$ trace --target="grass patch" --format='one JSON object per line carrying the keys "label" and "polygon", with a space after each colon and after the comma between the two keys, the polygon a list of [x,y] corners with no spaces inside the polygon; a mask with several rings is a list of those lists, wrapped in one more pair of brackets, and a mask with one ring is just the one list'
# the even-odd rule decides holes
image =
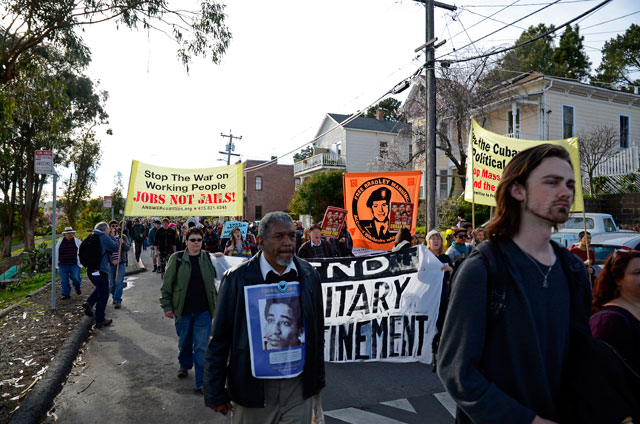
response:
{"label": "grass patch", "polygon": [[[52,245],[52,241],[49,237],[48,239],[38,240],[35,241],[35,245],[37,246],[43,243],[44,243],[48,246],[46,247],[51,247]],[[25,248],[20,248],[12,251],[12,256],[17,256],[22,253],[23,253],[24,249]]]}
{"label": "grass patch", "polygon": [[4,289],[0,291],[0,309],[3,309],[23,299],[30,293],[43,286],[52,279],[50,274],[40,274],[33,277],[25,278],[10,284]]}

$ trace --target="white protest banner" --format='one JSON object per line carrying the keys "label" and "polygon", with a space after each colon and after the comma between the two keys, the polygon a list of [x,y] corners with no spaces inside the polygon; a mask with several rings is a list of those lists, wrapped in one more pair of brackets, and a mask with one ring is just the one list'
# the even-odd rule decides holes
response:
{"label": "white protest banner", "polygon": [[230,232],[235,228],[239,228],[242,234],[243,238],[246,238],[247,233],[249,224],[247,222],[237,221],[226,221],[224,225],[222,233],[221,238],[231,238]]}
{"label": "white protest banner", "polygon": [[415,362],[430,363],[432,359],[431,343],[435,335],[443,278],[442,263],[422,244],[409,249],[380,255],[345,258],[314,259],[311,263],[321,275],[324,305],[325,333],[324,357],[327,362],[382,361],[391,362]]}

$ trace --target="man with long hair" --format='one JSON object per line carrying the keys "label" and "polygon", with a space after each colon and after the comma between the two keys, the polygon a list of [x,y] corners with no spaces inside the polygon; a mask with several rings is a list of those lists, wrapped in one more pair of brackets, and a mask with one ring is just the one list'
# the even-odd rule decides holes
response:
{"label": "man with long hair", "polygon": [[542,144],[518,153],[506,166],[496,193],[496,211],[485,232],[490,238],[489,246],[502,260],[507,278],[506,307],[497,320],[491,319],[487,293],[490,286],[488,268],[481,252],[475,249],[458,270],[452,283],[452,293],[438,355],[438,373],[446,388],[458,405],[457,423],[554,423],[560,421],[562,414],[562,376],[568,361],[570,328],[579,327],[587,331],[590,302],[590,289],[586,271],[580,260],[550,240],[552,228],[568,219],[576,183],[568,152],[561,146]]}

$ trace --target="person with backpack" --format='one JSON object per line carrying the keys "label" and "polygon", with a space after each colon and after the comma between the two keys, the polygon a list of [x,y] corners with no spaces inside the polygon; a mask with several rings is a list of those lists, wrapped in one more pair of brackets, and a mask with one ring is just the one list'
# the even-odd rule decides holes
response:
{"label": "person with backpack", "polygon": [[[494,215],[486,230],[490,240],[475,248],[454,275],[450,300],[438,354],[438,374],[446,389],[458,405],[456,423],[486,423],[539,424],[577,421],[566,420],[564,396],[565,375],[579,355],[577,341],[589,347],[591,339],[588,323],[591,306],[591,290],[585,267],[579,259],[549,239],[552,229],[567,220],[574,196],[576,182],[569,154],[563,147],[550,144],[541,144],[522,151],[512,158],[504,170],[496,192],[496,207]],[[493,290],[501,283],[505,290]],[[580,405],[573,409],[584,409],[590,405]]]}
{"label": "person with backpack", "polygon": [[187,250],[179,251],[171,255],[163,279],[160,302],[164,312],[164,316],[175,320],[176,331],[179,337],[178,346],[178,358],[180,367],[177,374],[177,378],[186,378],[189,370],[195,366],[195,390],[201,393],[204,375],[204,363],[205,353],[209,339],[216,302],[215,277],[216,273],[207,251],[202,249],[203,239],[203,233],[201,229],[196,227],[190,227],[186,234]]}
{"label": "person with backpack", "polygon": [[109,254],[110,265],[109,282],[109,290],[112,296],[114,308],[119,309],[121,308],[124,280],[129,251],[131,246],[128,238],[125,234],[121,234],[120,227],[124,228],[124,221],[119,225],[117,221],[114,220],[109,223],[111,229],[112,239],[117,243],[122,240],[119,251]]}
{"label": "person with backpack", "polygon": [[82,306],[86,315],[91,317],[95,315],[95,327],[99,329],[112,323],[112,319],[107,319],[105,315],[105,310],[109,296],[109,279],[110,267],[108,255],[114,252],[118,252],[119,248],[119,244],[111,238],[113,234],[109,226],[106,222],[99,222],[94,228],[93,233],[88,236],[80,245],[79,254],[80,260],[83,266],[87,267],[87,275],[90,280],[95,286],[94,290]]}

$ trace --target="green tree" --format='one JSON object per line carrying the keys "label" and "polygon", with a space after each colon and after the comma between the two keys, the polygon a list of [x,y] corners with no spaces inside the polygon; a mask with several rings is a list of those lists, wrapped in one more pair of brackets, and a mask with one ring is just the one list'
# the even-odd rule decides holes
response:
{"label": "green tree", "polygon": [[369,108],[364,116],[370,118],[376,118],[376,111],[380,108],[383,112],[383,116],[385,120],[398,121],[402,120],[402,115],[399,110],[402,103],[393,97],[389,97],[383,100],[382,100],[376,105]]}
{"label": "green tree", "polygon": [[82,50],[72,51],[44,45],[38,49],[39,56],[35,56],[26,64],[20,68],[18,77],[0,86],[0,93],[12,103],[11,118],[2,120],[2,131],[7,135],[0,142],[0,156],[3,170],[0,174],[0,187],[3,193],[4,213],[0,214],[3,242],[3,255],[8,254],[10,246],[13,210],[19,209],[24,235],[25,249],[34,248],[34,233],[37,223],[39,202],[48,176],[34,174],[34,152],[38,149],[54,150],[54,164],[68,163],[68,155],[81,138],[74,136],[84,127],[106,122],[107,115],[102,106],[107,93],[96,92],[94,83],[80,72],[90,61]]}
{"label": "green tree", "polygon": [[63,198],[63,204],[69,224],[75,228],[77,225],[77,219],[82,208],[91,193],[91,188],[96,179],[95,174],[100,163],[100,143],[96,140],[94,132],[90,130],[82,136],[81,140],[77,145],[73,147],[69,160],[73,168],[73,172],[66,182],[65,192]]}
{"label": "green tree", "polygon": [[307,214],[312,216],[313,222],[317,222],[322,219],[328,206],[343,207],[343,192],[342,171],[330,171],[328,172],[318,173],[305,180],[296,191],[290,203],[289,208],[293,214]]}
{"label": "green tree", "polygon": [[125,206],[124,189],[123,178],[122,173],[118,171],[115,175],[114,180],[114,188],[111,193],[112,199],[112,203],[114,210],[114,218],[119,221],[123,219],[124,215],[120,211],[124,212]]}
{"label": "green tree", "polygon": [[[498,62],[497,66],[490,72],[486,79],[487,85],[491,86],[512,78],[516,75],[511,71],[524,72],[534,71],[549,75],[553,75],[554,65],[552,60],[555,48],[552,34],[537,40],[529,44],[507,52]],[[519,44],[536,37],[553,29],[553,24],[547,27],[543,22],[535,26],[531,26],[521,34],[514,44]]]}
{"label": "green tree", "polygon": [[27,1],[21,0],[0,0],[0,7],[3,11],[1,24],[3,30],[0,36],[0,82],[5,83],[15,78],[22,67],[29,63],[40,47],[49,43],[55,43],[72,51],[84,50],[88,53],[76,28],[107,21],[114,21],[129,28],[141,27],[160,31],[172,37],[178,45],[177,57],[187,68],[193,56],[209,56],[214,63],[218,63],[228,47],[231,35],[225,24],[224,6],[214,0],[199,0],[199,10],[185,10],[181,1],[173,4],[180,4],[181,8],[170,9],[167,0],[86,0],[82,1],[52,0]]}
{"label": "green tree", "polygon": [[313,156],[313,147],[311,146],[307,146],[293,156],[294,162],[298,162],[305,159],[309,158],[309,157]]}
{"label": "green tree", "polygon": [[624,33],[606,42],[602,50],[602,61],[600,66],[596,70],[597,76],[591,80],[594,83],[608,83],[613,84],[640,85],[640,78],[634,78],[633,74],[640,71],[640,26],[636,24],[632,24]]}
{"label": "green tree", "polygon": [[577,25],[573,28],[569,24],[562,35],[558,46],[554,51],[552,56],[553,70],[553,75],[572,79],[583,80],[589,75],[589,70],[591,64],[585,51],[583,43],[584,37],[579,35],[579,26]]}

